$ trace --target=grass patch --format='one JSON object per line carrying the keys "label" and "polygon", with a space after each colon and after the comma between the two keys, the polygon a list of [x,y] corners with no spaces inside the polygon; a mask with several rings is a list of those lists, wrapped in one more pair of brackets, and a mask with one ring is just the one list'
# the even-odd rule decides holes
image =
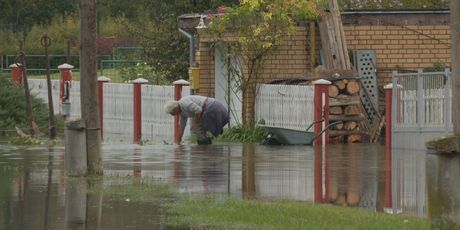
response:
{"label": "grass patch", "polygon": [[236,126],[226,129],[222,135],[218,137],[217,141],[230,142],[236,142],[249,143],[258,142],[264,139],[266,134],[265,129],[261,127],[257,126],[253,124],[247,124],[245,125],[240,125]]}
{"label": "grass patch", "polygon": [[230,199],[222,201],[215,201],[211,199],[187,199],[176,204],[173,209],[177,216],[173,216],[169,223],[173,226],[180,227],[188,226],[192,229],[294,229],[407,229],[429,229],[429,223],[428,219],[398,215],[393,215],[343,207],[327,205],[318,205],[306,202],[290,201],[272,201],[244,200]]}
{"label": "grass patch", "polygon": [[[130,176],[125,177],[87,177],[89,186],[88,193],[102,193],[107,196],[114,200],[126,200],[138,202],[155,202],[160,201],[173,200],[173,193],[169,185],[165,184],[156,184],[141,178],[137,178]],[[103,180],[116,181],[115,185],[110,185],[98,186],[103,184]]]}

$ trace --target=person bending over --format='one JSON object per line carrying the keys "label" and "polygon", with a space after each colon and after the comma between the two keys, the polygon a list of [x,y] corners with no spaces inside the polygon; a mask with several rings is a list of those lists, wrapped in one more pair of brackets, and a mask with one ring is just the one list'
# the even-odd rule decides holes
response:
{"label": "person bending over", "polygon": [[197,144],[212,144],[212,139],[207,137],[207,133],[208,131],[215,137],[223,133],[223,128],[229,121],[229,116],[226,107],[220,102],[213,98],[195,95],[182,97],[179,101],[172,100],[167,102],[164,107],[165,112],[171,115],[180,115],[180,133],[175,138],[174,143],[179,144],[182,140],[183,135],[187,122],[188,118],[192,118],[193,121],[191,127],[192,132],[197,136]]}

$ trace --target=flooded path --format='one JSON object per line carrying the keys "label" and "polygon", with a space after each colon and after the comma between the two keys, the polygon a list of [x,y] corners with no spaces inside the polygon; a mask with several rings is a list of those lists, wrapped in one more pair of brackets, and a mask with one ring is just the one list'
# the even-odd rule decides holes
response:
{"label": "flooded path", "polygon": [[[326,149],[303,146],[266,146],[255,144],[216,144],[209,146],[189,145],[185,146],[167,145],[103,145],[104,163],[104,180],[96,181],[80,178],[67,178],[64,173],[64,147],[21,147],[0,143],[0,229],[166,229],[165,220],[168,214],[161,205],[165,201],[160,197],[145,202],[140,198],[155,192],[134,193],[137,184],[148,183],[164,185],[185,196],[208,194],[225,197],[302,200],[320,203],[330,203],[380,212],[398,213],[431,218],[433,228],[460,228],[460,158],[432,155],[419,151],[398,151],[386,152],[384,146],[359,144],[345,145],[332,145]],[[106,196],[101,191],[109,187],[124,188],[131,191],[118,198]]]}

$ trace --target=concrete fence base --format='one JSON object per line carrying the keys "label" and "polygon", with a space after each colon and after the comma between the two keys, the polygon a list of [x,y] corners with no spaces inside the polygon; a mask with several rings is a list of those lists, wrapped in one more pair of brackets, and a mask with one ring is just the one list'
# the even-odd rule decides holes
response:
{"label": "concrete fence base", "polygon": [[87,162],[86,139],[86,124],[85,120],[73,120],[65,123],[65,168],[67,176],[85,176],[87,172]]}

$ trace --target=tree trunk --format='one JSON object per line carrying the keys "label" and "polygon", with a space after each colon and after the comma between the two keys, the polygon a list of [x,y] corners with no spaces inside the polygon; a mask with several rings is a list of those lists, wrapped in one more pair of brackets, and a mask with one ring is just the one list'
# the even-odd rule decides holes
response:
{"label": "tree trunk", "polygon": [[56,138],[57,132],[56,125],[56,121],[54,111],[52,92],[52,88],[50,72],[50,62],[48,54],[48,46],[50,45],[50,41],[48,36],[45,32],[45,35],[43,36],[41,41],[45,51],[46,72],[47,86],[48,104],[49,114],[49,118],[50,126],[49,124],[50,132],[50,139],[53,140]]}
{"label": "tree trunk", "polygon": [[97,48],[96,41],[96,0],[80,0],[80,28],[81,34],[80,38],[81,46],[81,63],[80,67],[81,83],[81,107],[82,119],[86,120],[87,134],[87,148],[88,170],[88,174],[91,175],[103,174],[101,150],[99,111],[97,85],[97,61],[96,52]]}
{"label": "tree trunk", "polygon": [[[459,61],[460,49],[460,1],[456,0],[451,0],[450,5],[450,14],[451,32],[452,62],[451,60],[452,66],[452,98],[460,98],[460,65]],[[460,102],[456,100],[452,100],[452,115],[453,127],[454,135],[460,136]]]}
{"label": "tree trunk", "polygon": [[20,58],[22,71],[23,77],[23,87],[25,95],[26,112],[28,117],[28,122],[30,130],[31,136],[35,136],[35,131],[33,114],[32,109],[32,101],[31,99],[29,87],[27,75],[27,71],[25,55],[23,51],[23,43],[21,42],[19,46],[20,46]]}

